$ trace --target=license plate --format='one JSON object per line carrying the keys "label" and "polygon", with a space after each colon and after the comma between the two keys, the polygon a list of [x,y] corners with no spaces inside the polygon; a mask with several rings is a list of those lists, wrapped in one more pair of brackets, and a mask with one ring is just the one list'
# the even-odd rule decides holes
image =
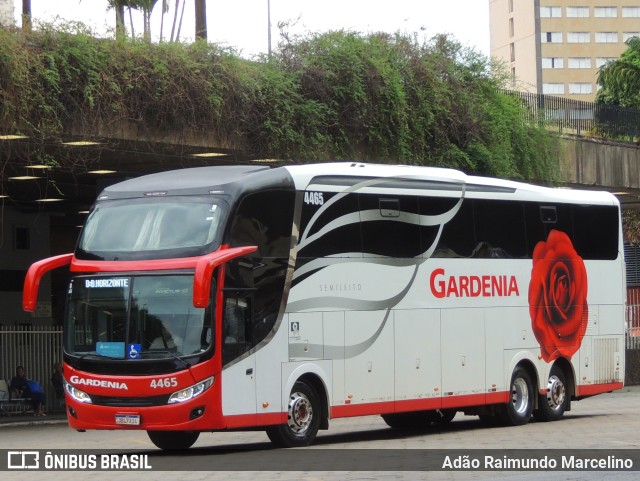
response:
{"label": "license plate", "polygon": [[125,415],[118,415],[118,413],[115,417],[115,421],[117,425],[140,425],[140,415],[127,414]]}

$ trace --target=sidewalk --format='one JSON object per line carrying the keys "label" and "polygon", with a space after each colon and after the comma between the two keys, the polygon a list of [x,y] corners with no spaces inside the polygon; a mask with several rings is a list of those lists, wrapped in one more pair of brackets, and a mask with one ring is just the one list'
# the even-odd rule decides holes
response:
{"label": "sidewalk", "polygon": [[9,415],[0,413],[0,429],[6,426],[26,426],[35,425],[58,424],[65,424],[67,421],[66,412],[58,410],[48,414],[45,416],[37,417],[32,414],[34,413],[18,414],[13,414]]}

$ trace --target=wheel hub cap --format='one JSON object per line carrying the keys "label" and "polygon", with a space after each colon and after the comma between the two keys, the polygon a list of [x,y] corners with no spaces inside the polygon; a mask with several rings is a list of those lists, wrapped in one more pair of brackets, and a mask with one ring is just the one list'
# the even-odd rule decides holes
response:
{"label": "wheel hub cap", "polygon": [[557,409],[562,406],[565,400],[566,394],[565,386],[560,380],[557,376],[551,376],[548,381],[547,396],[547,400],[548,404],[551,409]]}
{"label": "wheel hub cap", "polygon": [[302,435],[309,429],[313,415],[313,408],[308,398],[303,393],[292,393],[288,407],[288,424],[291,430],[297,434]]}

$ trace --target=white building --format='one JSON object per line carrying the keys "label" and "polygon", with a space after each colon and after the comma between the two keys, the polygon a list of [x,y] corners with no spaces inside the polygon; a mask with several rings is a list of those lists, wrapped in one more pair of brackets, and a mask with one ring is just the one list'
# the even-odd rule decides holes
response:
{"label": "white building", "polygon": [[15,25],[14,12],[14,0],[0,0],[0,26],[4,26]]}

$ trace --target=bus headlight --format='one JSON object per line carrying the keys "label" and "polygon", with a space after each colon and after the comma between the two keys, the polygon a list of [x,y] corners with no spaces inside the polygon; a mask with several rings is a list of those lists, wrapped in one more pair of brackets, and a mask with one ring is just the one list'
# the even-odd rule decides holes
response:
{"label": "bus headlight", "polygon": [[85,392],[68,383],[65,378],[63,381],[65,391],[75,400],[82,403],[92,403],[90,396]]}
{"label": "bus headlight", "polygon": [[211,387],[214,381],[214,377],[210,377],[194,385],[182,390],[176,392],[171,395],[168,401],[169,404],[174,403],[179,403],[188,401],[198,396],[204,392]]}

